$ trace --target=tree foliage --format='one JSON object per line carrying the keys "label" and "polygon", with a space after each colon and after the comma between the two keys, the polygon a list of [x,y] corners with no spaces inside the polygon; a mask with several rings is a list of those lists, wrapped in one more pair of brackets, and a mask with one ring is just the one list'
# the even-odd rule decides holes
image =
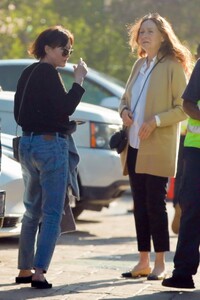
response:
{"label": "tree foliage", "polygon": [[126,28],[127,24],[133,23],[136,19],[150,12],[157,12],[168,19],[172,24],[175,31],[181,41],[187,44],[194,54],[197,46],[200,41],[199,35],[200,21],[198,14],[199,0],[97,0],[36,0],[33,2],[29,0],[1,0],[0,5],[0,58],[19,58],[28,57],[27,49],[29,45],[41,31],[52,25],[60,24],[72,31],[75,37],[75,49],[72,60],[76,63],[79,57],[83,57],[89,66],[114,76],[121,80],[126,81],[133,63],[136,58],[130,55],[130,49],[128,45],[128,38]]}

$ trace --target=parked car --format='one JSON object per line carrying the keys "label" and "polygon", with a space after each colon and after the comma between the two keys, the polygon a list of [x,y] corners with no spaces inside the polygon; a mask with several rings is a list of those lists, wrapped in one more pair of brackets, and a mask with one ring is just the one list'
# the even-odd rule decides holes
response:
{"label": "parked car", "polygon": [[[84,102],[98,105],[116,110],[118,109],[119,101],[124,91],[124,83],[112,77],[108,76],[93,69],[89,68],[88,73],[84,81],[84,88],[86,89],[86,93],[83,95],[82,102]],[[0,60],[0,85],[3,90],[8,91],[16,91],[17,82],[22,72],[28,65],[32,64],[36,60],[30,59],[10,59],[6,60]],[[68,63],[64,68],[58,68],[64,83],[67,88],[71,87],[73,80],[74,82],[73,67],[74,64]]]}
{"label": "parked car", "polygon": [[[118,197],[129,188],[128,178],[122,175],[120,158],[118,154],[109,148],[109,138],[114,132],[121,127],[121,119],[116,111],[86,103],[80,103],[77,108],[76,112],[72,115],[71,119],[84,121],[84,124],[77,126],[77,131],[73,134],[81,159],[78,168],[78,178],[81,196],[81,200],[77,202],[73,210],[75,217],[78,217],[82,211],[86,209],[100,211],[104,207],[108,207],[110,203]],[[2,144],[2,149],[5,156],[13,159],[12,144],[12,139],[16,132],[16,125],[13,114],[14,92],[10,92],[0,91],[0,113],[2,132],[1,136]],[[18,187],[15,187],[14,193],[17,197],[17,201],[7,193],[6,220],[9,218],[10,211],[9,210],[12,205],[13,201],[22,204],[22,196],[19,197]],[[18,214],[18,209],[20,207],[16,205],[13,209],[12,214]],[[7,192],[7,188],[0,178],[0,189],[4,188]],[[12,171],[12,167],[6,166],[4,161],[3,167]],[[21,127],[18,127],[18,134],[21,134]],[[15,162],[18,166],[17,168],[18,172],[20,167],[19,163]],[[10,173],[10,184],[13,179]],[[21,206],[19,210],[19,216],[21,213]],[[22,178],[21,180],[20,187],[21,190]],[[20,190],[20,195],[23,193]]]}
{"label": "parked car", "polygon": [[20,231],[21,225],[20,221],[24,210],[23,201],[22,203],[23,196],[23,192],[24,188],[23,184],[20,164],[11,158],[3,154],[2,155],[2,161],[0,179],[0,190],[4,190],[6,193],[6,202],[5,213],[3,222],[2,227],[0,230],[0,237],[2,237],[18,235]]}
{"label": "parked car", "polygon": [[[2,228],[4,220],[5,210],[5,202],[6,194],[5,190],[0,189],[0,228]],[[1,176],[1,170],[2,154],[1,138],[1,130],[0,133],[0,178]]]}

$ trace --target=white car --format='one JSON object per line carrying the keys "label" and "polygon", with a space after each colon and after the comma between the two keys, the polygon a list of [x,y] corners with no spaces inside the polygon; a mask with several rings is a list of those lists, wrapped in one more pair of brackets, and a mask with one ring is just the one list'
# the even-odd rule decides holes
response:
{"label": "white car", "polygon": [[[78,168],[78,176],[81,199],[72,210],[76,218],[85,209],[100,211],[104,207],[108,207],[110,203],[118,197],[129,188],[129,183],[128,178],[122,175],[121,164],[119,155],[109,147],[109,139],[112,134],[121,127],[121,119],[116,111],[98,106],[85,103],[80,103],[77,108],[71,119],[84,121],[84,124],[77,126],[77,131],[73,134],[81,159]],[[6,190],[6,209],[5,220],[8,224],[9,215],[22,215],[22,203],[23,185],[21,177],[21,173],[20,164],[3,156],[2,175],[0,178],[0,189]],[[12,149],[12,139],[16,132],[16,125],[13,114],[14,92],[8,92],[0,91],[0,101],[1,135],[2,149],[5,156],[13,158]],[[18,127],[18,133],[20,134],[21,127]],[[9,190],[13,187],[12,194]],[[16,222],[15,226],[19,220],[15,218]],[[5,180],[5,175],[8,178]]]}
{"label": "white car", "polygon": [[0,237],[13,236],[18,235],[20,231],[21,225],[20,221],[24,210],[23,201],[22,203],[24,187],[23,184],[21,171],[21,167],[19,163],[3,154],[2,153],[1,164],[1,169],[2,171],[0,175],[0,189],[6,192],[5,204],[6,203],[4,220],[3,222],[3,226],[0,230]]}
{"label": "white car", "polygon": [[[83,96],[81,102],[89,103],[117,110],[119,105],[119,100],[124,92],[124,83],[114,78],[90,68],[89,67],[87,75],[84,81],[83,87],[85,88],[86,92]],[[17,82],[22,72],[28,65],[32,64],[36,60],[30,59],[9,59],[5,60],[0,60],[0,85],[2,90],[9,91],[16,91]],[[68,90],[74,81],[73,66],[74,64],[68,62],[64,68],[58,68],[65,86]]]}

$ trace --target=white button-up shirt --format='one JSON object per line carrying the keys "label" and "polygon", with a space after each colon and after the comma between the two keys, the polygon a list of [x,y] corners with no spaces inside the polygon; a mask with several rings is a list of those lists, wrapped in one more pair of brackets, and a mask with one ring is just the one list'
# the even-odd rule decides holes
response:
{"label": "white button-up shirt", "polygon": [[[145,60],[144,64],[143,64],[139,73],[132,87],[131,106],[131,110],[133,113],[133,121],[134,121],[130,128],[129,135],[129,140],[130,146],[137,149],[139,148],[140,140],[138,136],[138,133],[140,128],[144,121],[144,115],[146,100],[147,89],[148,87],[150,77],[150,75],[145,84],[145,81],[148,75],[153,67],[155,63],[156,57],[154,57],[150,64],[149,68],[147,68],[147,60]],[[138,102],[136,106],[136,103],[139,97],[140,97]]]}

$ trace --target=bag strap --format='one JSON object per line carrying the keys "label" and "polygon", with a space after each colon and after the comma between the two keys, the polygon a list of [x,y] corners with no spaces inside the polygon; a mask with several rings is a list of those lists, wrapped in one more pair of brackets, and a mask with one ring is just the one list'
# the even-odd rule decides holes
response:
{"label": "bag strap", "polygon": [[25,86],[23,90],[21,101],[19,108],[18,116],[17,121],[16,130],[15,134],[16,133],[15,135],[17,136],[18,123],[20,118],[20,114],[22,107],[22,105],[24,101],[25,92],[26,92],[28,84],[33,73],[40,64],[41,63],[38,63],[31,72],[25,84]]}
{"label": "bag strap", "polygon": [[134,112],[136,108],[142,93],[144,89],[146,83],[149,77],[153,70],[158,64],[165,56],[164,54],[154,65],[148,74],[145,80],[139,95],[137,99],[136,103],[132,111],[132,113]]}

